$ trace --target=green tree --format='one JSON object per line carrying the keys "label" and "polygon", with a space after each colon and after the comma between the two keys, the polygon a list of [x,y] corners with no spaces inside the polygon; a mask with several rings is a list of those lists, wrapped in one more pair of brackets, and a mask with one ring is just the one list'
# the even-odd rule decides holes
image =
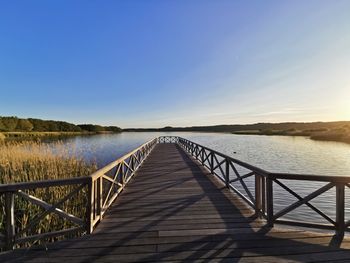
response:
{"label": "green tree", "polygon": [[2,123],[2,119],[0,116],[0,131],[5,131],[6,129],[5,125]]}
{"label": "green tree", "polygon": [[17,125],[18,119],[17,117],[2,117],[1,120],[3,128],[3,131],[15,131]]}
{"label": "green tree", "polygon": [[93,132],[98,132],[105,131],[105,128],[99,125],[87,124],[82,124],[78,125],[81,129],[86,131]]}
{"label": "green tree", "polygon": [[105,127],[104,127],[106,131],[109,131],[117,133],[121,132],[123,130],[119,127],[115,126],[107,126]]}
{"label": "green tree", "polygon": [[16,125],[16,130],[21,131],[31,131],[34,127],[33,125],[29,120],[25,119],[18,119],[17,126]]}

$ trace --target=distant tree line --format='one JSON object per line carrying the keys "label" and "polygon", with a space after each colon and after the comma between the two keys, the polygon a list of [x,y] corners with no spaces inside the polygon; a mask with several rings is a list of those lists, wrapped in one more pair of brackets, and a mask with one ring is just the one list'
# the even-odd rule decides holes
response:
{"label": "distant tree line", "polygon": [[104,126],[89,124],[82,124],[78,125],[78,127],[85,131],[94,132],[106,132],[104,131],[113,132],[120,132],[123,130],[119,127],[115,126]]}
{"label": "distant tree line", "polygon": [[337,129],[342,128],[350,127],[350,121],[339,121],[337,122],[296,122],[274,123],[263,123],[247,124],[239,125],[241,124],[229,125],[201,126],[183,127],[172,127],[168,126],[163,128],[134,128],[124,129],[123,131],[182,131],[214,132],[225,132],[229,133],[239,131],[257,131],[269,133],[267,132],[272,131],[290,131],[297,130],[311,132],[317,132]]}
{"label": "distant tree line", "polygon": [[37,132],[81,132],[85,131],[94,132],[106,132],[104,131],[113,132],[120,132],[123,130],[116,126],[104,126],[89,124],[76,125],[74,124],[62,121],[44,120],[31,118],[25,119],[13,116],[11,117],[0,117],[0,132],[17,132],[15,131],[24,132],[34,131]]}

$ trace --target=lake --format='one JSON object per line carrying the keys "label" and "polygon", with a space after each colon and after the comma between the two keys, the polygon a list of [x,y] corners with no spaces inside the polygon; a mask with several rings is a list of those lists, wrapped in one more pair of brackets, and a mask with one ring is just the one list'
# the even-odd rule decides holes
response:
{"label": "lake", "polygon": [[[64,144],[75,152],[82,155],[86,160],[95,161],[101,167],[132,150],[152,138],[165,135],[180,136],[228,155],[271,172],[276,172],[306,174],[337,175],[350,175],[350,145],[343,143],[333,142],[315,141],[305,137],[247,135],[240,135],[213,133],[171,132],[128,132],[130,133],[96,135],[92,136],[71,137],[64,140]],[[332,218],[335,219],[335,203],[334,188],[325,193],[310,202]],[[299,181],[289,181],[282,181],[300,195],[305,196],[326,183]],[[289,214],[285,218],[327,223],[317,214],[307,207],[302,206]],[[275,212],[297,200],[284,190],[276,186],[274,188]],[[350,206],[349,204],[345,214],[350,220]],[[248,179],[247,181],[249,188],[253,189],[253,183]],[[346,195],[350,198],[350,194],[347,188]]]}

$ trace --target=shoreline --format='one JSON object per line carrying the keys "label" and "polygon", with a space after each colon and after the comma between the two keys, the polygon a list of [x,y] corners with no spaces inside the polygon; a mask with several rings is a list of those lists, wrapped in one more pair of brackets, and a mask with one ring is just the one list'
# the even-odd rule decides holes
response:
{"label": "shoreline", "polygon": [[276,136],[294,136],[307,137],[312,140],[319,141],[335,142],[339,142],[343,143],[350,144],[350,135],[335,133],[329,133],[325,132],[321,133],[300,132],[296,132],[274,131],[266,132],[254,131],[236,131],[238,132],[233,132],[230,134],[241,135],[255,135]]}
{"label": "shoreline", "polygon": [[[249,130],[245,131],[223,132],[217,132],[209,131],[207,132],[214,133],[222,133],[240,135],[254,135],[277,136],[294,136],[307,137],[311,139],[311,140],[320,141],[339,142],[343,143],[350,144],[350,135],[343,134],[339,133],[325,132],[314,133],[310,132],[296,131],[291,132],[287,131],[266,131]],[[0,141],[12,140],[21,139],[30,139],[53,138],[59,138],[79,136],[86,136],[102,134],[116,134],[116,132],[108,131],[91,132],[87,131],[79,132],[60,132],[54,131],[56,132],[0,132]],[[118,133],[127,132],[133,132],[131,131],[123,131]],[[198,132],[196,131],[182,131],[185,132]],[[199,131],[203,133],[206,131]]]}

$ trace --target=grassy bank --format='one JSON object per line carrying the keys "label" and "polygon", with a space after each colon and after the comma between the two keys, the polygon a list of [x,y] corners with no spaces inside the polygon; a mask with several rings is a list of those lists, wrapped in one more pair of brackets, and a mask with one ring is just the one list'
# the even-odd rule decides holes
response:
{"label": "grassy bank", "polygon": [[[25,182],[41,180],[68,178],[83,176],[87,176],[96,170],[96,165],[87,163],[78,157],[73,157],[63,145],[60,141],[49,145],[35,141],[22,141],[20,142],[12,141],[0,143],[0,184],[5,184],[19,182]],[[16,195],[15,201],[16,213],[15,217],[16,225],[20,229],[24,229],[43,209],[26,201]],[[73,225],[61,219],[54,214],[49,214],[36,226],[32,227],[26,234],[42,233],[72,227]],[[62,187],[52,187],[48,189],[39,189],[26,192],[52,204],[65,197],[75,186],[66,186]],[[85,217],[86,192],[82,191],[60,207],[66,211],[81,218]],[[0,231],[3,231],[4,227],[3,196],[0,195]]]}

